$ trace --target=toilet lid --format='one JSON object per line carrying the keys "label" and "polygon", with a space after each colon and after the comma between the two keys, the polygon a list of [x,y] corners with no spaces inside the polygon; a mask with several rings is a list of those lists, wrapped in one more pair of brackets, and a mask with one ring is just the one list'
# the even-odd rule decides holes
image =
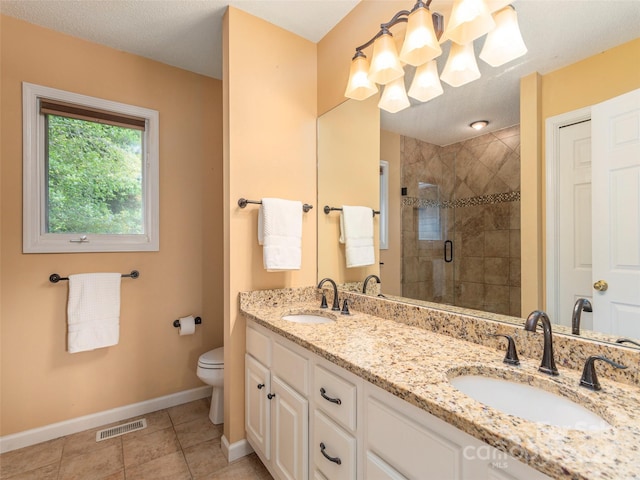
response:
{"label": "toilet lid", "polygon": [[201,355],[198,362],[200,366],[207,367],[211,367],[216,366],[220,367],[224,365],[224,351],[223,347],[222,347],[209,351]]}

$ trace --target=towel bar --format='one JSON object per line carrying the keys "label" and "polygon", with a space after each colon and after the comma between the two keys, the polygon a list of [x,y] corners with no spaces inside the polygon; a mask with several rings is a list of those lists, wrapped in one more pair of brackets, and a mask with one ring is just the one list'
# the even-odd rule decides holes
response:
{"label": "towel bar", "polygon": [[[194,322],[197,325],[202,324],[202,320],[201,317],[195,317]],[[175,321],[174,319],[173,325],[175,328],[179,328],[180,326],[180,322],[177,318]]]}
{"label": "towel bar", "polygon": [[[341,211],[344,209],[336,207],[331,207],[327,205],[325,205],[323,210],[325,214],[329,214],[332,211]],[[380,214],[380,211],[373,210],[373,215],[375,218],[375,215]]]}
{"label": "towel bar", "polygon": [[[238,201],[238,205],[240,208],[244,208],[249,204],[262,204],[262,201],[248,200],[244,198],[240,198]],[[304,212],[306,213],[313,208],[313,206],[305,203],[302,207]]]}
{"label": "towel bar", "polygon": [[[69,278],[67,277],[61,277],[59,274],[55,273],[49,276],[49,281],[52,283],[57,283],[64,280],[69,280]],[[126,278],[131,278],[135,279],[139,277],[140,275],[139,271],[135,270],[133,270],[128,274],[122,274],[121,277]]]}

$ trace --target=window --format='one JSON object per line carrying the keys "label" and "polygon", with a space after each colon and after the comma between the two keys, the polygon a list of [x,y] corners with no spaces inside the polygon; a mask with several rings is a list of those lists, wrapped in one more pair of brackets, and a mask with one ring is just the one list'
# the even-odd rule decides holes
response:
{"label": "window", "polygon": [[421,182],[419,182],[420,202],[420,206],[418,210],[418,239],[431,241],[442,239],[442,230],[440,213],[439,192],[439,188],[437,185]]}
{"label": "window", "polygon": [[380,208],[379,235],[380,249],[388,249],[388,209],[388,199],[389,195],[388,193],[389,163],[381,159],[380,164]]}
{"label": "window", "polygon": [[38,253],[140,251],[159,251],[158,203],[158,111],[151,110],[35,85],[23,82],[23,253]]}

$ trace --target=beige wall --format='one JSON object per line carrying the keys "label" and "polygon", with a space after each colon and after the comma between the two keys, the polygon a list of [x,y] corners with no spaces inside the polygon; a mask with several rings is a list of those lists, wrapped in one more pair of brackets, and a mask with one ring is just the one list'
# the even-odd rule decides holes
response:
{"label": "beige wall", "polygon": [[[202,386],[195,374],[198,355],[223,343],[222,293],[222,213],[221,82],[2,16],[1,21],[1,196],[1,320],[1,400],[2,436]],[[160,114],[160,252],[142,253],[68,254],[22,254],[22,140],[21,85],[23,81],[159,110]],[[141,274],[138,280],[123,279],[119,345],[72,355],[65,351],[67,283],[50,284],[47,277],[52,273],[68,274],[97,271],[128,272],[137,268]],[[190,314],[202,315],[203,323],[192,337],[180,337],[172,324],[173,319]]]}
{"label": "beige wall", "polygon": [[[318,114],[323,114],[341,103],[345,100],[344,93],[349,75],[350,61],[355,52],[355,48],[363,44],[376,34],[379,24],[388,22],[399,9],[408,6],[400,4],[397,0],[362,0],[351,12],[318,43]],[[393,35],[399,37],[403,35],[404,24],[400,24],[393,29]],[[364,52],[370,59],[372,47],[368,47]]]}
{"label": "beige wall", "polygon": [[[224,20],[223,49],[224,120],[225,276],[225,358],[225,436],[232,444],[244,438],[244,374],[245,322],[238,309],[238,292],[249,290],[313,285],[316,278],[316,217],[320,209],[316,202],[316,45],[282,29],[234,8],[229,8]],[[257,242],[257,223],[258,207],[250,205],[242,210],[236,205],[239,197],[258,199],[273,196],[314,204],[314,208],[303,216],[302,268],[298,271],[272,273],[264,271],[261,248]]]}
{"label": "beige wall", "polygon": [[626,43],[545,75],[533,74],[521,80],[522,190],[522,312],[544,307],[544,242],[545,234],[544,221],[544,157],[545,139],[544,126],[547,118],[605,101],[640,87],[640,69],[637,62],[640,57],[640,38]]}
{"label": "beige wall", "polygon": [[402,295],[401,274],[402,266],[401,227],[402,212],[401,201],[401,156],[401,138],[399,134],[384,130],[380,130],[380,159],[389,162],[389,195],[388,206],[389,210],[388,229],[388,249],[380,250],[380,272],[382,292],[386,294],[400,296]]}
{"label": "beige wall", "polygon": [[[339,227],[340,213],[335,211],[325,214],[322,210],[325,205],[339,208],[343,205],[367,206],[379,211],[380,123],[376,97],[363,101],[349,100],[321,116],[318,121],[318,279],[329,277],[340,283],[363,281],[368,274],[379,274],[378,253],[374,265],[364,267],[346,268],[345,246],[339,243],[340,231]],[[378,232],[379,216],[374,217],[375,244],[377,253],[379,243]]]}

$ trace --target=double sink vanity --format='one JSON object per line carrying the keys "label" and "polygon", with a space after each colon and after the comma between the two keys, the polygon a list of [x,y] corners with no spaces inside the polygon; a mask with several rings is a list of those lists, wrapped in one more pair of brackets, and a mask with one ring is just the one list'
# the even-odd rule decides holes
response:
{"label": "double sink vanity", "polygon": [[[320,291],[312,287],[250,292],[240,294],[240,307],[247,320],[246,383],[246,438],[275,478],[330,479],[484,479],[501,480],[559,478],[582,479],[640,479],[640,429],[639,362],[637,352],[596,342],[562,336],[554,338],[559,376],[546,375],[538,371],[542,354],[543,333],[525,331],[524,327],[350,292],[340,292],[341,301],[348,300],[349,314],[322,308]],[[595,391],[580,386],[582,366],[591,355],[602,355],[629,368],[621,371],[599,362],[597,368],[602,390]],[[498,336],[511,335],[520,355],[518,366],[504,363],[507,341]]]}

